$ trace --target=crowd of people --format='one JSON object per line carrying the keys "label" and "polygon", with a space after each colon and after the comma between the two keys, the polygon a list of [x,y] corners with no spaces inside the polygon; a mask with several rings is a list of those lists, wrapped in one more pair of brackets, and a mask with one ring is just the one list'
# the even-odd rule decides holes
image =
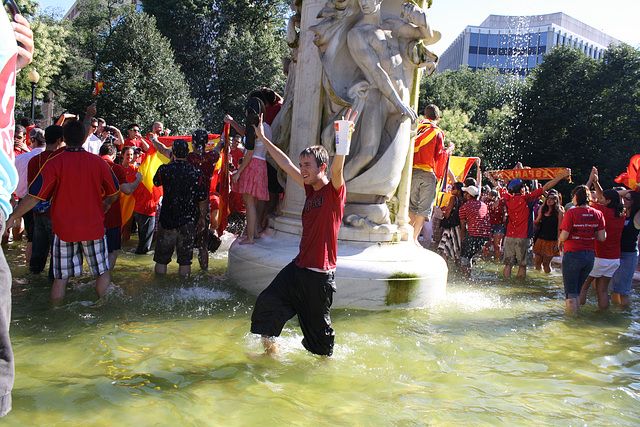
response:
{"label": "crowd of people", "polygon": [[[441,206],[434,206],[437,181],[454,174],[447,168],[447,159],[454,145],[445,146],[444,133],[438,128],[439,110],[436,105],[428,105],[425,111],[425,119],[419,127],[414,149],[414,163],[410,210],[416,244],[429,247],[431,243],[442,256],[470,276],[472,261],[475,256],[493,257],[504,262],[503,276],[510,279],[514,265],[518,267],[517,277],[525,277],[527,266],[532,263],[537,270],[550,274],[552,258],[562,255],[561,262],[567,310],[576,311],[585,304],[590,287],[596,290],[599,309],[606,309],[611,302],[623,306],[629,306],[633,277],[638,265],[638,237],[640,233],[640,192],[622,187],[603,190],[600,185],[598,171],[594,166],[587,184],[576,186],[566,207],[562,203],[562,195],[553,187],[563,179],[571,179],[571,169],[564,169],[543,185],[532,179],[529,185],[518,177],[505,182],[486,171],[484,176],[492,185],[482,185],[480,179],[466,178],[464,182],[454,182],[450,187],[449,201]],[[519,162],[514,169],[524,169]]]}

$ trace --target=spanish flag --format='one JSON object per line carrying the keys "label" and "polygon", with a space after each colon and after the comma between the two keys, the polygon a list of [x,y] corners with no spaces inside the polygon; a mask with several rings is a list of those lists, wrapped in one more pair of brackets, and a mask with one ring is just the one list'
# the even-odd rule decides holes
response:
{"label": "spanish flag", "polygon": [[104,86],[104,82],[95,82],[94,85],[94,97],[96,97],[103,88]]}
{"label": "spanish flag", "polygon": [[625,185],[631,189],[636,190],[637,183],[640,183],[639,170],[640,172],[640,155],[634,155],[631,159],[626,172],[618,176],[614,181],[621,184]]}

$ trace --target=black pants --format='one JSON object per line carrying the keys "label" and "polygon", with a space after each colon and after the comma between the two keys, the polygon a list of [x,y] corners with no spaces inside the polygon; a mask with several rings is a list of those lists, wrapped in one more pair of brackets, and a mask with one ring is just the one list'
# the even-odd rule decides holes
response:
{"label": "black pants", "polygon": [[333,295],[336,289],[334,273],[321,273],[296,266],[292,261],[278,274],[267,288],[258,296],[252,316],[251,332],[257,334],[273,337],[279,336],[286,322],[297,314],[304,337],[302,344],[310,352],[321,355],[332,355],[334,343],[334,331],[331,327],[330,311]]}

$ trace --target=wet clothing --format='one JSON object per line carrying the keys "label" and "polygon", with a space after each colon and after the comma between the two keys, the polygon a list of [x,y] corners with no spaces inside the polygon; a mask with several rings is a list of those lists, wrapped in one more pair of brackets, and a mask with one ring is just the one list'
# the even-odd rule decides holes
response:
{"label": "wet clothing", "polygon": [[55,279],[66,279],[82,275],[83,269],[83,253],[88,264],[92,276],[96,277],[108,271],[109,270],[108,251],[106,238],[103,231],[103,237],[92,241],[67,242],[62,240],[56,235],[54,236],[53,249],[54,256],[52,260],[53,266],[53,274]]}
{"label": "wet clothing", "polygon": [[160,223],[164,229],[170,230],[181,226],[190,222],[197,221],[199,216],[199,202],[208,201],[208,190],[202,172],[194,167],[184,160],[175,160],[159,167],[153,179],[154,185],[158,187],[162,186],[164,190],[163,204],[160,214]]}
{"label": "wet clothing", "polygon": [[166,265],[171,262],[171,258],[175,249],[177,253],[177,263],[182,266],[188,265],[192,264],[194,244],[195,240],[196,222],[192,221],[172,229],[165,229],[159,224],[154,260],[156,263]]}
{"label": "wet clothing", "polygon": [[[115,227],[122,227],[122,217],[121,212],[120,197],[118,197],[112,204],[109,209],[105,214],[104,228],[108,230]],[[122,166],[116,164],[107,156],[101,156],[103,160],[107,163],[116,178],[117,178],[119,185],[128,182],[125,170]]]}
{"label": "wet clothing", "polygon": [[344,212],[344,205],[346,198],[346,188],[344,184],[337,191],[330,182],[318,190],[314,190],[312,186],[305,185],[306,199],[302,214],[303,231],[298,256],[279,273],[270,284],[258,297],[252,316],[251,332],[271,337],[279,336],[285,323],[297,314],[304,337],[302,343],[308,351],[321,355],[332,355],[334,343],[334,332],[331,326],[330,313],[333,295],[336,290],[334,274],[337,258],[337,236]]}
{"label": "wet clothing", "polygon": [[558,237],[558,215],[553,213],[549,216],[544,215],[546,214],[542,214],[540,221],[538,225],[538,232],[536,236],[538,239],[542,239],[552,241],[557,241]]}
{"label": "wet clothing", "polygon": [[331,326],[330,311],[333,295],[336,290],[335,281],[333,272],[322,273],[299,267],[292,261],[277,275],[271,283],[259,296],[256,302],[251,321],[251,333],[272,337],[279,336],[286,322],[297,314],[299,323],[304,336],[302,343],[307,350],[315,354],[331,356],[333,351],[335,333]]}
{"label": "wet clothing", "polygon": [[487,205],[482,201],[475,199],[470,199],[460,207],[459,212],[460,220],[466,220],[466,231],[470,236],[486,238],[488,239],[491,235],[491,226],[489,218]]}

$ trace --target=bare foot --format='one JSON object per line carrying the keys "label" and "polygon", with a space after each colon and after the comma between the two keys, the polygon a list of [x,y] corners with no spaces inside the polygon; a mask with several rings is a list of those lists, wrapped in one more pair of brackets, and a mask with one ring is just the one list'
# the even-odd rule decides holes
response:
{"label": "bare foot", "polygon": [[245,239],[239,242],[240,245],[243,245],[254,244],[254,241],[247,238],[248,239]]}

